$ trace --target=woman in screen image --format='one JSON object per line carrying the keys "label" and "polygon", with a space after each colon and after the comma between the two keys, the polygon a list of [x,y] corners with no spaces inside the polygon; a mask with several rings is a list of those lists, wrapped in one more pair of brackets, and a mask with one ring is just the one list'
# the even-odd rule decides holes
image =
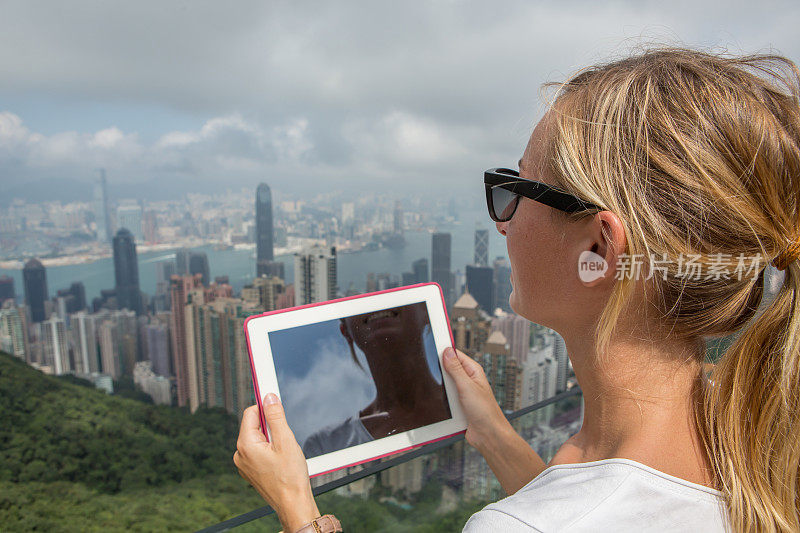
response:
{"label": "woman in screen image", "polygon": [[[480,451],[509,496],[472,515],[464,531],[800,531],[800,173],[800,72],[790,60],[774,56],[735,57],[680,49],[657,49],[586,69],[559,87],[554,101],[533,132],[519,164],[519,173],[496,168],[484,175],[490,212],[506,242],[512,271],[511,308],[533,322],[553,328],[563,336],[585,403],[582,426],[546,464],[506,421],[479,366],[464,354],[447,349],[443,363],[455,381],[468,423],[466,440]],[[272,397],[266,413],[277,442],[267,445],[258,430],[257,408],[245,412],[236,460],[241,472],[277,511],[288,532],[317,515],[302,454],[283,418],[281,405]],[[705,368],[705,340],[735,333],[737,337],[711,368]],[[771,299],[764,298],[766,280],[778,273],[779,291]]]}
{"label": "woman in screen image", "polygon": [[450,418],[450,410],[440,376],[438,382],[431,373],[425,352],[435,348],[427,319],[426,305],[422,303],[348,317],[341,320],[341,332],[349,345],[353,361],[361,367],[357,359],[354,345],[363,352],[376,389],[376,397],[370,404],[343,422],[324,428],[308,437],[303,445],[304,457],[309,458],[384,437],[429,425]]}

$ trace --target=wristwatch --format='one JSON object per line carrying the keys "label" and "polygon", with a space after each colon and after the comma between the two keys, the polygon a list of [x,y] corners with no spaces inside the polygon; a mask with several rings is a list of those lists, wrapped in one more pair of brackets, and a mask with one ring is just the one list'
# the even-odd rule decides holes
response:
{"label": "wristwatch", "polygon": [[331,533],[342,532],[341,524],[335,516],[331,514],[327,514],[316,518],[296,531],[295,533]]}

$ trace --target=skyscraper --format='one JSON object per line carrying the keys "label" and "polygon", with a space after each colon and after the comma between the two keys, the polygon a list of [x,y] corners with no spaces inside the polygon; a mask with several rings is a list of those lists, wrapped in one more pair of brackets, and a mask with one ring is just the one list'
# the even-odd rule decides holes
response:
{"label": "skyscraper", "polygon": [[176,274],[181,276],[189,274],[189,260],[191,253],[189,249],[185,248],[180,248],[182,249],[177,250],[175,256]]}
{"label": "skyscraper", "polygon": [[4,276],[0,276],[0,305],[4,300],[8,299],[15,300],[14,279],[6,275],[2,275]]}
{"label": "skyscraper", "polygon": [[138,264],[137,260],[136,247],[132,233],[127,228],[123,228],[118,231],[113,240],[113,254],[115,274],[115,287],[117,300],[119,308],[132,310],[138,315],[142,314],[142,300],[139,285]]}
{"label": "skyscraper", "polygon": [[507,312],[511,311],[509,303],[509,298],[512,291],[512,286],[510,278],[511,274],[511,268],[508,260],[503,257],[498,257],[493,261],[494,279],[495,308],[496,306]]}
{"label": "skyscraper", "polygon": [[301,253],[295,254],[294,273],[295,305],[301,305],[334,299],[337,294],[337,273],[336,250],[333,246],[329,252],[321,247],[313,247]]}
{"label": "skyscraper", "polygon": [[68,289],[62,289],[57,291],[57,298],[64,298],[66,313],[76,313],[85,309],[86,309],[86,305],[85,288],[83,282],[77,281],[79,282],[73,282]]}
{"label": "skyscraper", "polygon": [[417,260],[412,263],[412,268],[414,275],[415,283],[427,283],[429,280],[428,266],[428,262],[427,258],[422,258]]}
{"label": "skyscraper", "polygon": [[492,315],[494,308],[494,270],[490,267],[484,266],[466,265],[466,289],[475,299],[483,310]]}
{"label": "skyscraper", "polygon": [[42,343],[45,365],[52,367],[52,372],[56,375],[61,375],[70,372],[72,368],[70,363],[66,325],[64,320],[54,315],[40,324],[41,330],[40,338]]}
{"label": "skyscraper", "polygon": [[139,205],[133,204],[126,205],[122,205],[117,208],[117,227],[120,229],[124,228],[129,230],[132,234],[137,242],[143,242],[142,213],[142,209]]}
{"label": "skyscraper", "polygon": [[158,375],[165,376],[171,375],[170,369],[169,352],[169,335],[168,328],[165,324],[158,322],[154,322],[145,326],[145,340],[153,372]]}
{"label": "skyscraper", "polygon": [[28,345],[27,322],[23,308],[12,307],[0,308],[0,349],[25,361],[30,363],[30,350]]}
{"label": "skyscraper", "polygon": [[525,363],[530,349],[531,337],[531,322],[524,318],[514,313],[510,313],[492,319],[492,327],[496,330],[502,331],[510,345],[510,355],[521,364]]}
{"label": "skyscraper", "polygon": [[84,310],[82,310],[71,317],[72,340],[74,349],[74,356],[77,372],[87,374],[99,371],[96,334],[95,327],[95,317],[89,314]]}
{"label": "skyscraper", "polygon": [[176,378],[177,397],[178,407],[189,406],[192,386],[190,382],[194,373],[194,361],[190,366],[187,343],[192,332],[187,332],[186,321],[186,305],[190,298],[190,293],[202,287],[201,276],[176,276],[171,277],[171,305],[172,309],[171,322],[171,336],[173,360],[173,368]]}
{"label": "skyscraper", "polygon": [[111,227],[108,204],[106,177],[105,169],[100,169],[98,180],[94,188],[94,207],[95,219],[97,227],[97,240],[104,242],[108,242],[111,238]]}
{"label": "skyscraper", "polygon": [[271,261],[274,259],[273,250],[273,220],[271,191],[269,187],[266,183],[262,183],[257,186],[256,201],[256,229],[257,262],[264,261]]}
{"label": "skyscraper", "polygon": [[451,235],[448,233],[433,233],[432,239],[431,281],[438,283],[441,287],[443,292],[446,304],[448,307],[452,304],[454,299],[453,288],[453,276],[451,270]]}
{"label": "skyscraper", "polygon": [[207,286],[211,280],[210,277],[209,262],[206,253],[202,252],[192,252],[189,257],[189,274],[193,275],[198,274],[202,274],[202,285]]}
{"label": "skyscraper", "polygon": [[26,304],[30,310],[32,322],[37,323],[43,322],[46,318],[45,307],[45,301],[49,298],[48,294],[45,268],[40,261],[32,257],[25,265],[23,269],[23,277],[25,292],[25,298]]}
{"label": "skyscraper", "polygon": [[478,266],[488,266],[488,255],[489,233],[488,229],[475,229],[474,254],[474,264]]}
{"label": "skyscraper", "polygon": [[[171,309],[170,291],[170,277],[176,273],[176,263],[173,261],[161,261],[155,264],[156,270],[156,293],[153,299],[153,304],[155,312],[163,311],[167,311]],[[160,374],[154,363],[153,370],[158,374]]]}

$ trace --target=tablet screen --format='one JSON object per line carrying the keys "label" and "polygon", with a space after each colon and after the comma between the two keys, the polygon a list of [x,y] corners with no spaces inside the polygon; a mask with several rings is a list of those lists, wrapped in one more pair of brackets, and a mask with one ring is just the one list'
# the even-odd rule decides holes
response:
{"label": "tablet screen", "polygon": [[357,315],[268,332],[278,385],[288,422],[307,459],[449,419],[451,414],[426,304],[421,302]]}

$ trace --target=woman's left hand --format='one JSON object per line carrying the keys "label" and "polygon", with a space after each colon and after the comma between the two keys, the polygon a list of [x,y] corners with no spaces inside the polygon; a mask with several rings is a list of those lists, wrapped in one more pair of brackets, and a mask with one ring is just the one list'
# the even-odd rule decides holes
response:
{"label": "woman's left hand", "polygon": [[257,491],[276,512],[286,532],[291,533],[320,516],[310,485],[306,460],[300,447],[286,421],[284,410],[277,396],[271,393],[265,396],[263,404],[265,418],[270,431],[271,441],[267,440],[260,427],[258,406],[254,405],[244,410],[236,451],[233,457],[234,462],[240,473]]}

